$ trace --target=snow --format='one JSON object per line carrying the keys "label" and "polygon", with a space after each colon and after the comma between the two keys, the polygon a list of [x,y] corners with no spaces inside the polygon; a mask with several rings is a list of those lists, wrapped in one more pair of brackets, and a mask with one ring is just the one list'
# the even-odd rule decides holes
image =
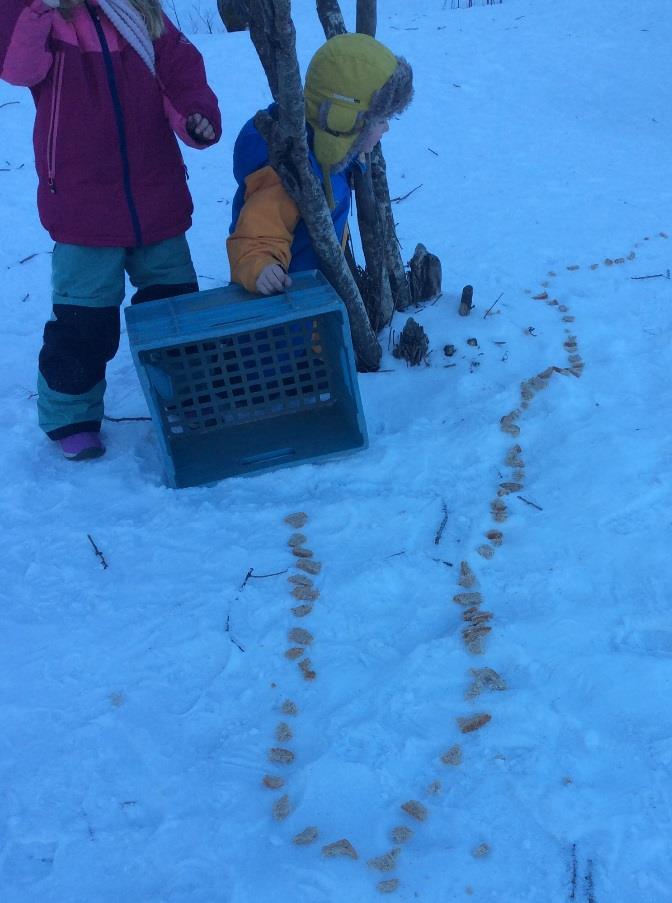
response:
{"label": "snow", "polygon": [[[659,2],[515,0],[454,11],[440,0],[418,7],[393,0],[381,5],[378,36],[414,65],[417,89],[414,103],[384,142],[392,197],[422,186],[394,208],[405,260],[421,240],[443,260],[443,296],[412,314],[431,336],[430,366],[409,369],[386,349],[382,372],[359,376],[371,447],[339,460],[177,491],[165,487],[151,424],[106,422],[107,456],[80,466],[64,461],[37,430],[33,394],[42,326],[49,313],[49,239],[36,218],[29,92],[0,83],[4,364],[1,377],[6,409],[0,515],[2,521],[0,897],[8,903],[175,901],[179,903],[367,903],[381,897],[377,882],[398,878],[397,900],[518,903],[666,903],[672,899],[672,765],[670,577],[670,454],[672,280],[669,82],[672,21]],[[194,34],[223,110],[226,134],[218,147],[201,154],[185,148],[197,210],[190,241],[203,289],[228,282],[224,244],[233,189],[229,158],[237,129],[269,96],[247,34],[226,35],[216,24],[213,34]],[[284,517],[299,510],[309,514],[303,532],[322,567],[314,612],[297,620],[287,577],[297,572]],[[492,622],[480,656],[465,650],[463,608],[455,603],[462,560],[469,563]],[[125,341],[108,376],[107,414],[141,418],[147,411]],[[303,66],[322,39],[312,4],[294,4]],[[313,682],[285,657],[289,629],[310,630]],[[366,864],[395,847],[389,832],[400,824],[414,829],[389,874]],[[474,668],[493,668],[508,688],[465,699]],[[344,837],[360,857],[325,859],[321,847]],[[461,287],[473,283],[475,308],[467,319],[456,315]],[[462,735],[456,719],[481,713],[493,716],[481,729]],[[520,385],[551,367],[549,375],[523,408]],[[493,528],[504,534],[491,560],[476,552]],[[300,848],[291,839],[309,825],[320,829],[316,843]],[[271,807],[286,791],[292,809],[285,821],[274,820]],[[291,765],[269,763],[269,749],[284,746],[295,754]],[[420,800],[429,816],[417,822],[399,807]],[[523,474],[504,462],[516,442],[522,447]],[[501,418],[516,411],[517,437],[501,431]],[[462,764],[444,765],[440,757],[459,743]],[[265,773],[286,778],[280,792],[261,785]],[[516,475],[523,486],[503,497],[496,491]],[[494,500],[506,503],[507,520],[493,521]],[[276,740],[279,723],[290,725],[292,740]],[[285,700],[296,703],[298,715],[282,714]]]}

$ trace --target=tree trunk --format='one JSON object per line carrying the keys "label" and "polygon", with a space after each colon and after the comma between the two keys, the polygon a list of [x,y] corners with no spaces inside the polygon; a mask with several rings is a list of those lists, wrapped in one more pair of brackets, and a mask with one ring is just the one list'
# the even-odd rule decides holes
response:
{"label": "tree trunk", "polygon": [[381,225],[381,233],[385,235],[385,257],[395,310],[405,310],[411,305],[411,295],[396,233],[396,226],[393,218],[386,172],[386,165],[380,144],[371,153],[371,165],[372,179],[378,210],[378,214]]}
{"label": "tree trunk", "polygon": [[[367,308],[374,330],[378,331],[390,322],[395,309],[403,310],[410,306],[411,298],[403,262],[401,256],[391,209],[384,157],[379,143],[367,160],[369,173],[365,179],[355,175],[355,192],[358,220],[368,279],[372,290],[367,300]],[[346,31],[338,0],[317,0],[318,14],[327,38]],[[375,36],[377,17],[377,0],[357,0],[357,31]]]}
{"label": "tree trunk", "polygon": [[356,19],[356,32],[366,34],[375,37],[377,25],[377,4],[376,0],[357,0]]}
{"label": "tree trunk", "polygon": [[327,39],[339,34],[343,34],[347,31],[340,8],[338,0],[317,0],[317,12]]}
{"label": "tree trunk", "polygon": [[354,168],[354,182],[358,222],[366,269],[365,283],[366,288],[362,291],[370,322],[376,333],[391,321],[395,306],[388,273],[386,253],[386,238],[384,232],[380,227],[380,220],[369,160],[369,165],[364,173],[358,168]]}
{"label": "tree trunk", "polygon": [[217,0],[218,11],[227,31],[232,32],[243,31],[247,29],[249,25],[249,5],[248,0]]}
{"label": "tree trunk", "polygon": [[382,352],[368,318],[359,290],[347,265],[333,225],[322,187],[311,169],[306,138],[304,97],[296,53],[294,24],[290,12],[290,0],[250,0],[250,31],[252,40],[266,73],[273,96],[279,106],[277,120],[265,111],[257,113],[254,123],[268,144],[270,164],[280,177],[284,188],[297,204],[306,225],[323,272],[346,305],[359,370],[378,370]]}

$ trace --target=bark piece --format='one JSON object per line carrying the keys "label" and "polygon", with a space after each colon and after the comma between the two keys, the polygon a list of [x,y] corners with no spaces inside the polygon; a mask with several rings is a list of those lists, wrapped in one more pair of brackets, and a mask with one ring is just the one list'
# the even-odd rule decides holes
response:
{"label": "bark piece", "polygon": [[478,730],[490,721],[492,716],[486,713],[480,713],[475,715],[466,717],[458,717],[457,720],[458,727],[463,734],[470,733]]}
{"label": "bark piece", "polygon": [[290,594],[298,601],[307,602],[314,602],[319,598],[320,592],[313,586],[296,585]]}
{"label": "bark piece", "polygon": [[296,512],[285,517],[285,523],[297,529],[303,527],[308,520],[308,515],[304,512]]}
{"label": "bark piece", "polygon": [[290,764],[294,762],[295,756],[292,751],[284,748],[275,747],[270,749],[268,756],[270,761],[280,764]]}
{"label": "bark piece", "polygon": [[428,251],[424,244],[418,243],[412,258],[409,262],[410,272],[409,276],[411,299],[413,303],[417,304],[422,301],[430,300],[441,294],[441,288],[442,272],[441,263],[438,257]]}
{"label": "bark piece", "polygon": [[291,610],[293,614],[297,617],[302,618],[307,616],[311,613],[313,609],[313,605],[309,603],[306,603],[299,606],[293,607]]}
{"label": "bark piece", "polygon": [[477,547],[477,551],[479,555],[488,560],[494,556],[495,550],[493,547],[487,544],[483,544]]}
{"label": "bark piece", "polygon": [[293,733],[289,725],[284,722],[282,722],[277,725],[275,733],[276,739],[281,743],[285,743],[293,738]]}
{"label": "bark piece", "polygon": [[383,872],[388,872],[393,871],[396,867],[397,859],[401,851],[401,848],[397,847],[382,855],[368,860],[368,864],[370,867]]}
{"label": "bark piece", "polygon": [[463,639],[468,651],[473,654],[484,654],[484,640],[487,634],[491,632],[492,628],[483,624],[476,624],[468,628],[463,631]]}
{"label": "bark piece", "polygon": [[395,892],[398,888],[400,883],[398,878],[393,878],[384,880],[378,883],[377,888],[379,892],[384,893],[391,893]]}
{"label": "bark piece", "polygon": [[473,306],[473,287],[470,285],[465,285],[462,292],[458,313],[459,315],[464,317],[469,315]]}
{"label": "bark piece", "polygon": [[489,855],[491,850],[490,846],[486,843],[482,843],[472,850],[472,856],[477,859],[484,858]]}
{"label": "bark piece", "polygon": [[288,699],[284,701],[281,707],[281,711],[286,715],[294,716],[298,715],[299,711],[297,706],[293,701]]}
{"label": "bark piece", "polygon": [[290,537],[288,541],[288,545],[293,548],[298,547],[303,545],[307,542],[307,538],[303,533],[294,532]]}
{"label": "bark piece", "polygon": [[284,821],[290,813],[291,809],[288,795],[285,794],[273,804],[273,818],[277,821]]}
{"label": "bark piece", "polygon": [[303,647],[293,647],[286,650],[285,657],[291,661],[299,659],[303,655],[305,651]]}
{"label": "bark piece", "polygon": [[465,699],[472,699],[478,696],[484,691],[503,691],[507,689],[506,682],[497,672],[490,668],[482,668],[478,669],[471,669],[473,680],[472,684],[465,693]]}
{"label": "bark piece", "polygon": [[467,589],[469,589],[476,585],[476,577],[467,561],[462,561],[460,565],[460,577],[458,581],[459,585]]}
{"label": "bark piece", "polygon": [[292,548],[292,553],[295,557],[302,558],[313,558],[314,556],[313,551],[302,546],[296,546]]}
{"label": "bark piece", "polygon": [[312,559],[302,559],[297,562],[296,567],[311,575],[316,575],[320,573],[322,567],[321,563]]}
{"label": "bark piece", "polygon": [[313,826],[308,826],[301,832],[293,837],[293,843],[300,846],[308,845],[314,842],[319,837],[319,831],[317,827]]}
{"label": "bark piece", "polygon": [[454,745],[441,756],[441,761],[445,764],[455,766],[461,764],[463,760],[463,755],[461,747],[458,745]]}
{"label": "bark piece", "polygon": [[289,582],[295,585],[306,586],[313,586],[313,581],[309,577],[302,574],[293,574],[287,578]]}
{"label": "bark piece", "polygon": [[305,646],[309,645],[313,642],[314,638],[312,634],[309,631],[302,628],[292,628],[289,632],[288,637],[291,642],[299,643]]}
{"label": "bark piece", "polygon": [[281,788],[285,783],[284,779],[278,776],[270,775],[265,775],[263,779],[263,783],[267,788],[275,790]]}
{"label": "bark piece", "polygon": [[413,818],[419,821],[426,821],[428,817],[428,811],[423,804],[416,800],[409,800],[400,807]]}
{"label": "bark piece", "polygon": [[524,467],[524,462],[520,456],[522,453],[522,449],[520,445],[516,443],[507,453],[505,459],[505,464],[510,467]]}
{"label": "bark piece", "polygon": [[393,348],[393,357],[405,359],[410,366],[417,366],[423,362],[426,362],[429,349],[429,340],[422,326],[410,317],[403,328],[397,344]]}
{"label": "bark piece", "polygon": [[490,530],[485,533],[486,537],[493,546],[501,546],[503,542],[503,533],[498,530]]}
{"label": "bark piece", "polygon": [[480,592],[462,592],[453,596],[453,601],[464,606],[477,606],[481,604],[482,600],[482,596]]}
{"label": "bark piece", "polygon": [[402,844],[407,842],[413,835],[413,830],[405,825],[399,825],[392,829],[391,835],[392,839],[395,844]]}
{"label": "bark piece", "polygon": [[357,859],[359,858],[358,854],[353,846],[347,839],[344,838],[323,846],[322,853],[326,858],[347,857]]}
{"label": "bark piece", "polygon": [[302,672],[305,679],[311,681],[316,679],[317,675],[313,669],[311,660],[307,658],[299,663],[299,667]]}

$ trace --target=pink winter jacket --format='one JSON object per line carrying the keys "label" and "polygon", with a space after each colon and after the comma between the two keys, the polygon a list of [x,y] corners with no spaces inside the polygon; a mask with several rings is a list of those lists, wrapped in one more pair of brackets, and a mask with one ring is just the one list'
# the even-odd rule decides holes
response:
{"label": "pink winter jacket", "polygon": [[0,77],[11,83],[30,87],[35,103],[34,151],[38,179],[38,206],[41,222],[55,241],[90,246],[133,247],[175,237],[190,228],[193,205],[186,181],[186,171],[174,133],[191,146],[202,147],[186,133],[186,119],[193,113],[203,114],[213,125],[218,141],[222,127],[216,98],[207,84],[202,58],[194,46],[165,18],[166,32],[154,42],[157,76],[153,75],[134,48],[123,39],[93,0],[74,9],[69,19],[37,0],[0,0]]}

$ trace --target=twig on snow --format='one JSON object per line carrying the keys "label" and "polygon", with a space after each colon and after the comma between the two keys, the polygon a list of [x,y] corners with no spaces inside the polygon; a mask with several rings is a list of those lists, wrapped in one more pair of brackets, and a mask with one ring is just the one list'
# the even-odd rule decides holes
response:
{"label": "twig on snow", "polygon": [[570,885],[570,894],[569,898],[571,902],[576,900],[577,884],[578,869],[577,865],[576,844],[573,842],[571,850],[571,862]]}
{"label": "twig on snow", "polygon": [[117,423],[126,422],[130,422],[151,421],[151,416],[121,417],[114,417],[107,415],[103,415],[103,419],[108,421]]}
{"label": "twig on snow", "polygon": [[535,503],[519,495],[516,497],[528,505],[540,511],[543,511],[543,508]]}
{"label": "twig on snow", "polygon": [[261,574],[261,575],[253,573],[253,568],[250,568],[247,573],[243,582],[240,587],[241,591],[250,579],[263,579],[271,577],[283,575],[283,574],[287,573],[288,569],[285,569],[281,571],[268,574]]}
{"label": "twig on snow", "polygon": [[104,569],[108,569],[108,564],[103,554],[97,546],[94,540],[90,534],[86,534],[94,550],[95,554],[99,559],[103,568]]}
{"label": "twig on snow", "polygon": [[483,319],[487,318],[487,317],[492,310],[499,301],[503,295],[503,292],[502,292],[484,314]]}
{"label": "twig on snow", "polygon": [[434,540],[434,544],[437,546],[440,542],[448,520],[448,509],[445,500],[442,500],[442,505],[443,517],[441,522],[436,532]]}
{"label": "twig on snow", "polygon": [[596,903],[596,899],[594,893],[593,866],[593,862],[590,858],[587,862],[585,880],[585,884],[587,903]]}
{"label": "twig on snow", "polygon": [[244,647],[235,639],[231,633],[230,628],[230,614],[227,614],[227,618],[226,623],[225,632],[229,634],[229,639],[240,651],[244,653],[245,651]]}
{"label": "twig on snow", "polygon": [[396,197],[391,199],[390,203],[398,203],[406,199],[416,191],[421,188],[423,183],[420,183],[419,185],[412,189],[405,195]]}

